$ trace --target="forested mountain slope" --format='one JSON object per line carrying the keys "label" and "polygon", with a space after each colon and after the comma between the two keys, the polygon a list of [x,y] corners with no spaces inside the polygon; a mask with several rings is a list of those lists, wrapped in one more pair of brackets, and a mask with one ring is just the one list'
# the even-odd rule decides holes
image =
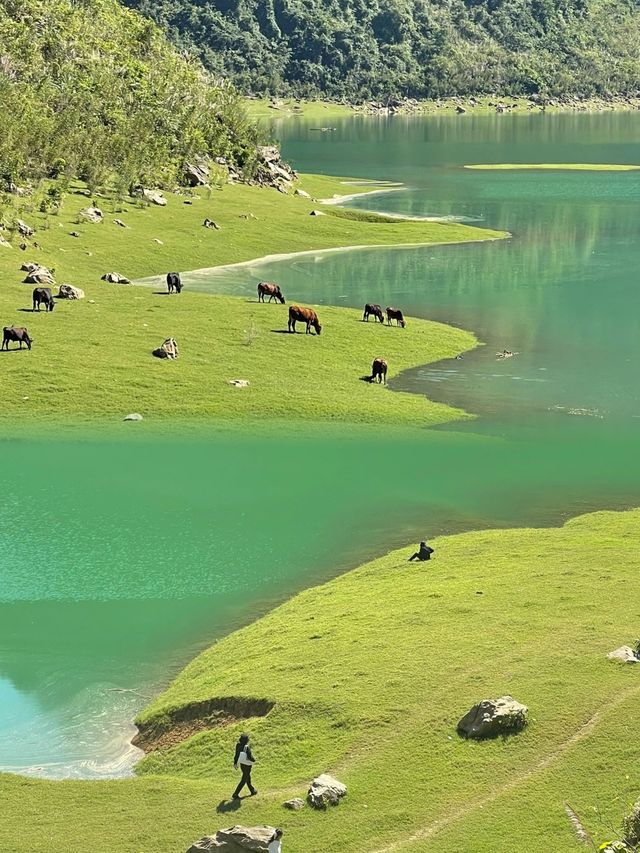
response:
{"label": "forested mountain slope", "polygon": [[237,94],[229,84],[214,84],[198,62],[183,59],[154,23],[126,9],[113,0],[0,0],[0,114],[3,122],[0,137],[0,180],[4,191],[9,184],[51,176],[78,176],[94,187],[111,180],[128,187],[132,182],[172,181],[188,155],[213,153],[243,164],[254,156],[256,130],[247,120]]}
{"label": "forested mountain slope", "polygon": [[227,75],[246,91],[353,99],[402,95],[436,97],[459,94],[529,93],[595,95],[636,92],[640,85],[640,11],[634,0],[125,0],[129,4],[163,25],[175,43],[194,50],[214,72]]}

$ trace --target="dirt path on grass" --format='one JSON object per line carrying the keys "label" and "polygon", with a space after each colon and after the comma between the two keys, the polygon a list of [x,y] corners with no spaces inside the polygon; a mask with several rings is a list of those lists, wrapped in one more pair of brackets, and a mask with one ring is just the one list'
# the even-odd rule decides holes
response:
{"label": "dirt path on grass", "polygon": [[470,801],[428,824],[407,837],[387,846],[376,849],[373,853],[391,853],[417,842],[428,839],[436,835],[443,829],[463,818],[477,809],[483,808],[492,803],[504,794],[508,793],[550,767],[566,753],[589,736],[593,730],[609,712],[614,710],[631,698],[640,694],[640,684],[614,695],[608,703],[604,705],[569,738],[528,770],[485,795]]}

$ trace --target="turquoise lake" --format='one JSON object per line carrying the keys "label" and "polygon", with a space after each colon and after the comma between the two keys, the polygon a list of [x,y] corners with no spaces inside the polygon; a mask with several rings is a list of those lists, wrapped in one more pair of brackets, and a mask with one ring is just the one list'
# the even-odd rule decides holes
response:
{"label": "turquoise lake", "polygon": [[[402,191],[357,198],[353,206],[418,216],[450,217],[511,232],[508,240],[467,245],[322,253],[222,272],[184,275],[187,287],[252,296],[260,279],[278,280],[290,300],[354,306],[370,301],[401,306],[406,314],[433,318],[473,330],[485,344],[459,360],[419,368],[396,379],[391,386],[459,405],[479,417],[419,434],[311,429],[270,437],[223,433],[206,438],[141,440],[8,439],[0,443],[1,532],[0,573],[0,769],[56,777],[129,774],[137,754],[128,744],[136,711],[204,645],[297,591],[394,547],[442,533],[491,526],[558,524],[581,511],[640,505],[639,431],[640,427],[640,172],[468,171],[462,166],[474,163],[640,163],[640,115],[628,114],[422,118],[352,118],[335,121],[336,131],[320,134],[300,120],[273,126],[287,156],[299,170],[402,182]],[[312,477],[298,463],[302,453],[316,460]],[[505,348],[518,354],[507,361],[495,358]]]}

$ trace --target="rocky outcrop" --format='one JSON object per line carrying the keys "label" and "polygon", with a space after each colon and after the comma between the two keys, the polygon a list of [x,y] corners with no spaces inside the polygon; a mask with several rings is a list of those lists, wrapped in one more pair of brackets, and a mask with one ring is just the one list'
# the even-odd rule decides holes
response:
{"label": "rocky outcrop", "polygon": [[161,346],[154,350],[153,351],[153,355],[159,358],[168,359],[177,359],[179,354],[177,343],[172,337],[164,341]]}
{"label": "rocky outcrop", "polygon": [[79,212],[79,216],[84,220],[91,223],[98,224],[103,221],[103,213],[100,209],[96,207],[91,206],[81,209]]}
{"label": "rocky outcrop", "polygon": [[273,187],[283,192],[288,192],[297,178],[297,174],[287,163],[282,160],[279,148],[275,146],[262,146],[257,149],[257,166],[255,178],[252,182],[260,185]]}
{"label": "rocky outcrop", "polygon": [[116,272],[109,272],[101,276],[101,280],[111,283],[122,284],[131,284],[130,280]]}
{"label": "rocky outcrop", "polygon": [[21,236],[26,237],[31,237],[35,233],[33,228],[28,225],[22,220],[18,218],[16,225],[18,231]]}
{"label": "rocky outcrop", "polygon": [[236,825],[228,829],[219,830],[214,836],[205,836],[191,846],[186,853],[200,853],[213,850],[231,853],[241,853],[241,851],[253,851],[257,853],[263,853],[268,850],[268,845],[275,832],[275,827],[264,825],[250,827]]}
{"label": "rocky outcrop", "polygon": [[83,289],[65,283],[60,285],[58,294],[58,298],[62,299],[77,300],[86,298]]}
{"label": "rocky outcrop", "polygon": [[205,187],[209,186],[211,171],[211,166],[209,161],[205,158],[197,158],[192,161],[184,164],[183,175],[185,184],[192,187],[201,186]]}
{"label": "rocky outcrop", "polygon": [[607,659],[623,663],[629,663],[634,664],[640,662],[640,659],[634,649],[627,645],[623,645],[607,654]]}
{"label": "rocky outcrop", "polygon": [[34,266],[28,273],[24,279],[24,283],[46,285],[54,285],[55,283],[52,272],[48,268],[37,265]]}
{"label": "rocky outcrop", "polygon": [[484,700],[472,707],[458,723],[457,730],[460,735],[467,738],[483,739],[518,732],[526,725],[527,720],[528,708],[515,700],[510,696],[504,696],[496,700]]}
{"label": "rocky outcrop", "polygon": [[307,799],[309,803],[313,808],[320,809],[324,809],[329,805],[336,806],[347,793],[347,787],[329,774],[321,774],[312,781],[308,791]]}

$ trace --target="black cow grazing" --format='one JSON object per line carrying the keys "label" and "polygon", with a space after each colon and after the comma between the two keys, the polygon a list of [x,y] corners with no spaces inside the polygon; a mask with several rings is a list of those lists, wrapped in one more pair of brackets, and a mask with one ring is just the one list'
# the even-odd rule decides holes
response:
{"label": "black cow grazing", "polygon": [[259,302],[265,302],[265,295],[269,296],[269,302],[271,302],[275,299],[281,303],[279,304],[286,304],[285,299],[282,293],[279,285],[267,282],[260,282],[257,287],[258,297]]}
{"label": "black cow grazing", "polygon": [[175,292],[179,294],[182,289],[182,284],[180,274],[176,272],[169,272],[166,277],[168,292],[171,293]]}
{"label": "black cow grazing", "polygon": [[317,335],[320,335],[322,327],[318,319],[316,312],[312,309],[295,305],[289,307],[288,331],[295,333],[295,325],[297,321],[306,323],[306,333],[310,335],[310,330],[313,325]]}
{"label": "black cow grazing", "polygon": [[374,359],[372,366],[372,372],[371,381],[386,384],[386,378],[388,367],[386,360],[380,357]]}
{"label": "black cow grazing", "polygon": [[41,304],[45,304],[45,311],[54,311],[55,303],[53,298],[51,289],[47,287],[36,287],[33,291],[32,297],[33,301],[33,311],[40,310]]}
{"label": "black cow grazing", "polygon": [[370,316],[374,316],[374,321],[376,320],[383,324],[384,324],[384,318],[382,310],[380,305],[368,303],[364,305],[363,321],[368,322]]}
{"label": "black cow grazing", "polygon": [[404,319],[402,311],[399,309],[391,307],[387,307],[386,310],[387,321],[390,326],[393,320],[396,320],[398,326],[405,327],[406,323]]}
{"label": "black cow grazing", "polygon": [[23,342],[26,343],[28,349],[31,350],[32,342],[33,342],[28,333],[27,329],[23,327],[4,327],[3,332],[3,341],[0,349],[5,349],[8,351],[10,341],[15,341],[20,343],[20,349],[22,349]]}

